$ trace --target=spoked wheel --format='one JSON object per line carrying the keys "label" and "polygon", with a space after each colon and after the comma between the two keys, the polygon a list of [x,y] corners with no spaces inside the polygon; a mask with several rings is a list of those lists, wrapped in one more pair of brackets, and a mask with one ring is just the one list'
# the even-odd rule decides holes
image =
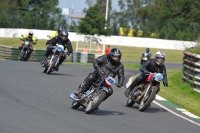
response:
{"label": "spoked wheel", "polygon": [[48,68],[46,73],[49,74],[51,73],[53,68],[54,68],[58,57],[54,56],[54,57]]}
{"label": "spoked wheel", "polygon": [[81,104],[75,101],[73,101],[71,107],[72,109],[76,109],[80,107],[81,105]]}
{"label": "spoked wheel", "polygon": [[153,88],[149,89],[149,90],[146,96],[144,96],[140,103],[139,107],[139,111],[143,112],[143,111],[147,110],[146,109],[154,99],[156,95],[157,89],[158,88]]}
{"label": "spoked wheel", "polygon": [[85,113],[88,114],[92,113],[95,109],[96,110],[101,103],[104,99],[106,95],[106,92],[104,91],[100,91],[93,99],[92,101],[91,99],[85,109]]}

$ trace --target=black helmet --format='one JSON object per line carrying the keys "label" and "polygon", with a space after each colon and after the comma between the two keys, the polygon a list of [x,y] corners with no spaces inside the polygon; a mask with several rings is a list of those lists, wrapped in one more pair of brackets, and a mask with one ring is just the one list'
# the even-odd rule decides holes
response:
{"label": "black helmet", "polygon": [[68,31],[66,30],[61,30],[60,32],[60,36],[63,41],[66,40],[67,40],[68,36]]}
{"label": "black helmet", "polygon": [[58,26],[57,30],[58,32],[58,34],[63,30],[65,29],[61,26]]}
{"label": "black helmet", "polygon": [[[158,51],[158,53],[157,51],[155,55],[156,63],[159,65],[163,65],[165,61],[165,59],[166,57],[164,52],[160,51]],[[163,60],[158,60],[158,59],[162,59]]]}
{"label": "black helmet", "polygon": [[146,48],[146,52],[149,53],[150,49],[148,48]]}
{"label": "black helmet", "polygon": [[122,54],[120,50],[118,48],[114,48],[112,49],[111,49],[109,54],[111,61],[115,63],[120,62]]}

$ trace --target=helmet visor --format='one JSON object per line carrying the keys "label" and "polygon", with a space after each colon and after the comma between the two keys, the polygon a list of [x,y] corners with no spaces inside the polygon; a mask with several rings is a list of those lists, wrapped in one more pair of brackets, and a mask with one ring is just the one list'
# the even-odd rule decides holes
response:
{"label": "helmet visor", "polygon": [[62,40],[67,40],[67,35],[63,35],[61,36]]}
{"label": "helmet visor", "polygon": [[113,54],[112,59],[117,62],[118,60],[119,62],[119,56],[114,56]]}
{"label": "helmet visor", "polygon": [[156,62],[161,65],[164,64],[164,60],[165,62],[164,58],[158,58],[157,57]]}

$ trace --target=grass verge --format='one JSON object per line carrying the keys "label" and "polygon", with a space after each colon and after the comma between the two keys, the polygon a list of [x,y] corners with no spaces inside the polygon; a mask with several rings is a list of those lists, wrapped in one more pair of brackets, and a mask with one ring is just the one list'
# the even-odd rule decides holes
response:
{"label": "grass verge", "polygon": [[[117,47],[118,48],[122,51],[122,60],[132,60],[139,61],[141,57],[141,55],[145,50],[145,48],[134,47],[128,46],[123,46],[111,45],[111,48]],[[182,50],[178,50],[160,49],[152,48],[150,49],[153,56],[158,50],[161,50],[165,52],[166,56],[166,62],[182,62],[183,52]],[[0,38],[0,45],[4,45],[8,46],[17,47],[23,42],[18,39],[20,38]],[[35,49],[46,49],[46,40],[42,39],[39,39],[37,44],[35,45],[34,46]],[[75,51],[76,48],[76,42],[72,42],[72,46]],[[84,42],[82,45],[80,42],[79,47],[83,47],[85,46]]]}
{"label": "grass verge", "polygon": [[183,82],[181,78],[182,74],[181,70],[168,70],[167,75],[168,73],[168,79],[169,87],[167,88],[164,87],[163,84],[161,84],[161,88],[158,94],[164,98],[181,107],[198,116],[200,116],[200,97],[200,93],[197,92],[192,89],[191,88],[188,84]]}

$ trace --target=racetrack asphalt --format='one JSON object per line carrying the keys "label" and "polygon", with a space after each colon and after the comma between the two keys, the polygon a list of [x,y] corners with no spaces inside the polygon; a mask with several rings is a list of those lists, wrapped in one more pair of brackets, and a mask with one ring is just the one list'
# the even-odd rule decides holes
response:
{"label": "racetrack asphalt", "polygon": [[[153,103],[151,105],[145,112],[138,112],[138,105],[134,105],[133,107],[124,107],[127,99],[124,95],[124,90],[113,86],[114,94],[110,97],[100,105],[99,110],[97,110],[91,114],[85,114],[83,109],[79,109],[77,110],[71,109],[71,105],[72,101],[69,97],[70,93],[74,91],[90,72],[94,70],[92,66],[64,65],[60,66],[60,70],[49,75],[42,73],[43,69],[38,62],[3,61],[0,61],[0,132],[3,133],[90,133],[128,133],[132,132],[137,133],[142,133],[146,132],[151,133],[196,133],[200,132],[200,127],[172,114],[168,111]],[[140,72],[137,70],[126,69],[125,71],[126,81],[131,76]]]}

